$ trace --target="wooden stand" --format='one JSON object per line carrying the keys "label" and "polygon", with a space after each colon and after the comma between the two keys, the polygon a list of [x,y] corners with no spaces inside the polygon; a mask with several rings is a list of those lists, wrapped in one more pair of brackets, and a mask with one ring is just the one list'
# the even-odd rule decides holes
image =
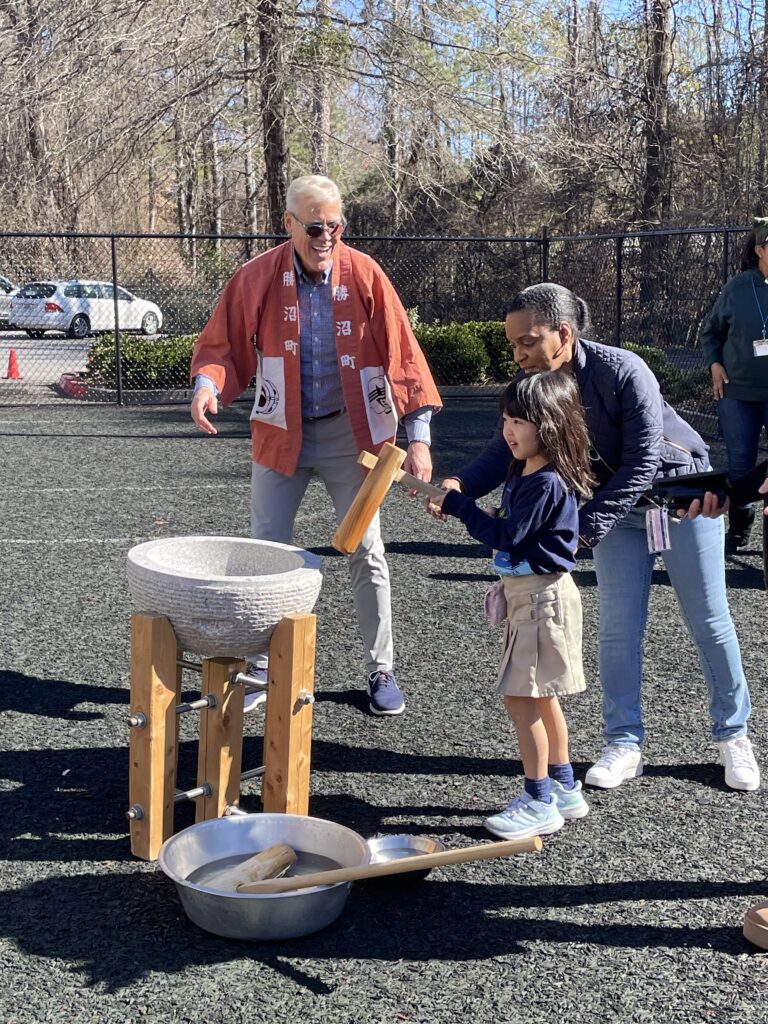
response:
{"label": "wooden stand", "polygon": [[271,640],[269,658],[269,681],[264,740],[265,773],[262,784],[263,811],[306,815],[308,811],[316,625],[316,617],[312,615],[286,616],[277,626]]}
{"label": "wooden stand", "polygon": [[[173,834],[173,814],[175,799],[179,716],[176,711],[181,691],[180,651],[171,625],[165,617],[137,614],[132,617],[131,646],[131,719],[129,783],[131,851],[136,857],[155,860],[163,842]],[[269,682],[264,739],[263,809],[270,812],[308,814],[316,624],[315,615],[289,615],[277,625],[269,648]],[[215,705],[201,711],[198,772],[197,821],[220,817],[228,806],[238,804],[240,791],[244,688],[229,681],[233,674],[244,670],[243,662],[226,658],[204,659],[202,669],[202,695],[215,697]]]}

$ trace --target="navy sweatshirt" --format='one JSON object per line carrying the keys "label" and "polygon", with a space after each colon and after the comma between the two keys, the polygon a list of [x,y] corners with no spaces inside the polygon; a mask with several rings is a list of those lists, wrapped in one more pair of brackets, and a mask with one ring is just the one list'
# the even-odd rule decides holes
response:
{"label": "navy sweatshirt", "polygon": [[497,550],[509,552],[512,564],[527,560],[536,574],[570,571],[574,569],[578,532],[578,508],[576,498],[551,466],[547,466],[527,476],[515,475],[506,483],[502,499],[502,513],[495,517],[479,509],[473,499],[453,490],[449,491],[442,504],[443,512],[461,519],[473,538]]}

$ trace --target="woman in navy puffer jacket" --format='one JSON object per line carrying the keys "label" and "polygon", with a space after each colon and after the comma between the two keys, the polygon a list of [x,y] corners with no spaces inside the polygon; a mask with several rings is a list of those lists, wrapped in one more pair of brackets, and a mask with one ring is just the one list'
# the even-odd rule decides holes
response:
{"label": "woman in navy puffer jacket", "polygon": [[[593,551],[600,602],[599,655],[606,747],[586,775],[586,783],[610,789],[642,773],[641,747],[644,737],[641,710],[643,647],[652,572],[656,556],[647,549],[646,511],[653,506],[642,496],[657,476],[697,472],[709,469],[708,450],[701,438],[662,398],[656,378],[645,363],[630,351],[582,340],[590,318],[585,302],[558,284],[541,284],[525,289],[511,302],[506,319],[506,333],[522,373],[562,368],[572,371],[578,382],[592,446],[593,470],[599,481],[593,497],[580,509],[580,543]],[[724,520],[700,516],[670,522],[670,548],[660,553],[697,652],[709,693],[712,737],[719,749],[727,786],[750,791],[759,787],[759,772],[746,732],[751,706],[738,643],[727,602],[724,567]],[[481,454],[443,483],[475,498],[485,495],[506,479],[509,454],[499,429]]]}

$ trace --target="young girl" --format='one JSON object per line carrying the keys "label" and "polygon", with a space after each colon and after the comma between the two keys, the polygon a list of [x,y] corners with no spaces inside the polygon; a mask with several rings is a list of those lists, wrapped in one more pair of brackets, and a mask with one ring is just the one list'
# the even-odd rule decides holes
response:
{"label": "young girl", "polygon": [[498,673],[498,687],[517,735],[525,777],[523,794],[511,800],[505,809],[485,821],[485,828],[506,840],[554,833],[569,819],[584,817],[589,809],[570,765],[567,728],[558,697],[585,690],[581,653],[582,612],[579,593],[571,577],[578,540],[577,495],[589,497],[592,478],[588,453],[588,438],[577,386],[571,374],[557,371],[537,373],[512,382],[501,396],[504,436],[513,456],[498,518],[480,510],[472,499],[452,489],[438,502],[444,514],[456,516],[464,523],[471,536],[497,550],[493,566],[502,578],[508,610],[503,652]]}

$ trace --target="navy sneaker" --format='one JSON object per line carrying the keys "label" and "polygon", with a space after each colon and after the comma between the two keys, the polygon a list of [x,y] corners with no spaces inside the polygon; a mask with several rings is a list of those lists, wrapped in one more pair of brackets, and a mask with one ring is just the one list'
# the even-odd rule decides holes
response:
{"label": "navy sneaker", "polygon": [[370,698],[370,711],[377,716],[393,716],[401,714],[405,708],[405,703],[403,695],[398,685],[393,671],[378,671],[370,674],[368,681],[368,691]]}

